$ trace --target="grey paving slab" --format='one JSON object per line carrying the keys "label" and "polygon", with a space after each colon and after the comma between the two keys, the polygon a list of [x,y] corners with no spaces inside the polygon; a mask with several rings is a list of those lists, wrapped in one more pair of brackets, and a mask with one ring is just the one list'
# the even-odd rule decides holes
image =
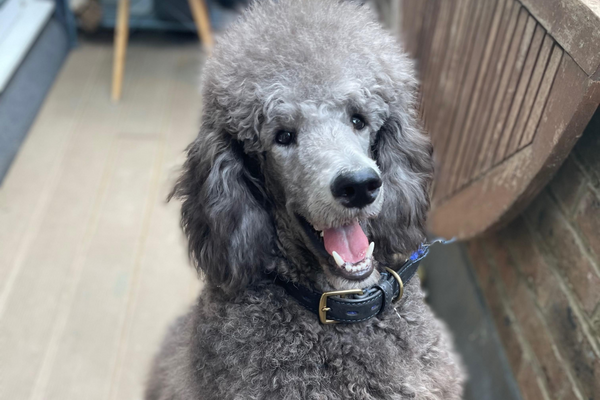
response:
{"label": "grey paving slab", "polygon": [[458,242],[444,246],[438,245],[433,246],[430,254],[423,262],[426,277],[425,286],[428,293],[427,299],[436,314],[447,324],[453,335],[456,348],[460,353],[468,372],[469,378],[465,388],[465,400],[522,400],[504,352],[489,311],[478,288],[466,254]]}

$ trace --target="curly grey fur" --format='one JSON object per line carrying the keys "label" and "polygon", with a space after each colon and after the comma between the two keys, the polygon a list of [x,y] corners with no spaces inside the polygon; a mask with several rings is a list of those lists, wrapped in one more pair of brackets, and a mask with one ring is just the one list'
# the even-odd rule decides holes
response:
{"label": "curly grey fur", "polygon": [[[388,310],[364,324],[320,326],[315,315],[303,309],[273,282],[273,274],[321,290],[369,286],[379,279],[378,270],[416,249],[423,240],[433,168],[431,142],[419,129],[413,103],[416,87],[412,65],[394,38],[383,30],[364,6],[331,0],[267,0],[257,3],[219,41],[203,72],[203,113],[200,134],[190,146],[183,173],[172,194],[182,199],[182,226],[188,238],[191,258],[208,283],[195,306],[172,327],[152,370],[146,396],[147,400],[247,399],[460,399],[464,376],[452,350],[446,330],[432,315],[415,278],[394,310]],[[300,217],[319,229],[359,221],[370,240],[375,242],[375,272],[362,281],[350,281],[335,274],[332,259],[316,249],[301,226]],[[376,202],[362,209],[346,209],[332,198],[328,185],[339,171],[370,167],[378,172],[384,182]],[[296,143],[287,147],[278,146],[273,139],[280,128],[296,131]],[[356,132],[349,121],[356,112],[366,117],[367,128]]]}

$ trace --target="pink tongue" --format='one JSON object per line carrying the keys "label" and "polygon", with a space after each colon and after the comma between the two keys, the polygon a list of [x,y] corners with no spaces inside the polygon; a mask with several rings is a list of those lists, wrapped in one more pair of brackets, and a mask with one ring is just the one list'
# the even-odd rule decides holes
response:
{"label": "pink tongue", "polygon": [[346,262],[355,263],[362,260],[365,256],[369,245],[368,240],[358,222],[352,224],[340,227],[327,229],[323,231],[323,235],[325,248],[330,255],[333,251],[337,252]]}

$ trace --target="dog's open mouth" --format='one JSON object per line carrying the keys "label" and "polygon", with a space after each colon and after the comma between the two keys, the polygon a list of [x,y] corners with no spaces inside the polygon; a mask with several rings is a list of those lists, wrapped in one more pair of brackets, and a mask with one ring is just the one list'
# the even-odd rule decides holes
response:
{"label": "dog's open mouth", "polygon": [[350,280],[362,280],[368,278],[372,272],[374,267],[373,258],[374,242],[370,243],[361,226],[357,221],[350,224],[337,227],[329,228],[320,231],[314,228],[305,218],[298,216],[298,218],[301,222],[314,247],[325,257],[329,260],[332,267],[332,272]]}

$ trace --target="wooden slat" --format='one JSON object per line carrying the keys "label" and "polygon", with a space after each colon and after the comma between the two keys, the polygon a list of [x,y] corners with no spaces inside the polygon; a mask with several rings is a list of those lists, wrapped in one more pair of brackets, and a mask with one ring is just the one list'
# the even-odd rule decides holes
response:
{"label": "wooden slat", "polygon": [[[479,2],[475,1],[465,1],[462,6],[457,9],[457,23],[452,25],[458,25],[453,36],[452,45],[449,49],[449,66],[443,70],[437,97],[439,98],[433,108],[431,116],[433,123],[431,127],[431,132],[445,132],[448,123],[453,113],[453,108],[459,93],[460,86],[464,77],[464,71],[468,63],[465,52],[465,43],[468,43],[469,33],[473,28],[474,24],[473,14],[477,11]],[[449,138],[447,134],[438,134],[434,133],[432,137],[433,142],[436,149],[438,159],[443,159],[443,155]],[[435,197],[438,190],[437,185],[433,190],[433,196]],[[438,184],[442,181],[438,180]]]}
{"label": "wooden slat", "polygon": [[412,9],[414,5],[414,0],[403,0],[402,5],[402,12],[401,19],[402,17],[401,25],[402,31],[401,36],[404,47],[406,51],[409,51],[409,47],[413,39],[411,35],[411,23],[412,21],[410,17],[412,14]]}
{"label": "wooden slat", "polygon": [[472,1],[462,12],[463,18],[454,52],[449,74],[442,93],[442,102],[440,108],[439,114],[436,118],[435,132],[439,132],[436,138],[440,139],[436,145],[436,151],[440,159],[444,159],[451,140],[448,130],[451,126],[455,113],[455,107],[459,99],[460,95],[466,76],[465,72],[470,64],[469,58],[473,39],[473,31],[476,29],[482,2],[480,1]]}
{"label": "wooden slat", "polygon": [[424,6],[425,2],[421,1],[410,0],[407,1],[408,7],[405,13],[404,18],[407,27],[405,41],[406,45],[406,49],[412,57],[416,57],[422,25],[424,13]]}
{"label": "wooden slat", "polygon": [[[417,71],[419,79],[422,84],[426,81],[425,77],[433,47],[431,43],[433,42],[437,24],[437,20],[441,7],[438,7],[436,0],[425,0],[427,4],[425,12],[425,19],[422,31],[422,36],[420,39],[418,56],[417,61]],[[423,87],[422,85],[420,90],[419,93],[419,107],[421,112]]]}
{"label": "wooden slat", "polygon": [[544,34],[544,29],[540,26],[535,27],[535,21],[531,16],[528,21],[535,28],[535,32],[531,41],[515,93],[510,110],[503,127],[502,135],[495,153],[494,164],[501,162],[506,157],[512,131],[516,122],[518,114],[521,109],[527,87],[528,87],[533,69],[539,53]]}
{"label": "wooden slat", "polygon": [[471,128],[475,115],[475,111],[478,110],[481,104],[480,99],[484,97],[488,89],[483,86],[484,79],[488,73],[490,68],[490,61],[492,58],[492,52],[497,36],[503,11],[507,2],[506,0],[499,0],[495,5],[489,26],[489,31],[485,38],[485,47],[483,51],[483,55],[479,69],[477,78],[469,104],[469,109],[465,119],[464,127],[455,135],[461,135],[461,143],[459,149],[459,154],[454,161],[453,171],[450,176],[451,182],[450,184],[453,191],[458,183],[459,173],[468,157],[473,156],[474,146],[478,132]]}
{"label": "wooden slat", "polygon": [[511,141],[509,145],[508,155],[511,155],[518,150],[520,142],[523,136],[525,125],[531,113],[536,95],[539,90],[543,75],[548,63],[554,41],[549,35],[545,34],[542,45],[533,70],[527,91],[511,136]]}
{"label": "wooden slat", "polygon": [[411,51],[415,41],[414,30],[414,17],[416,4],[415,1],[408,0],[405,2],[405,6],[403,14],[403,37],[406,51],[413,56],[415,55],[411,53]]}
{"label": "wooden slat", "polygon": [[549,94],[561,61],[563,55],[563,51],[559,46],[555,45],[553,49],[551,57],[545,72],[530,115],[520,144],[520,148],[527,146],[533,139],[536,131]]}
{"label": "wooden slat", "polygon": [[490,168],[493,160],[494,152],[500,138],[505,118],[511,103],[515,88],[520,73],[527,49],[522,43],[529,43],[523,40],[523,37],[527,23],[528,15],[525,9],[520,8],[514,35],[510,45],[503,71],[491,112],[488,125],[485,127],[487,132],[485,144],[482,148],[479,157],[475,175],[478,175]]}
{"label": "wooden slat", "polygon": [[[446,236],[471,237],[505,221],[521,209],[526,203],[546,182],[565,156],[593,109],[600,101],[596,81],[600,75],[600,71],[590,76],[556,44],[555,39],[518,0],[421,0],[425,15],[408,22],[408,32],[418,26],[418,41],[411,44],[418,58],[419,71],[422,82],[419,110],[426,129],[432,136],[436,165],[436,178],[433,186],[431,219],[434,233]],[[564,109],[559,109],[559,103],[573,102]],[[557,9],[557,5],[548,3],[547,9]],[[558,8],[562,6],[576,0],[564,0]],[[589,28],[585,22],[581,29]]]}
{"label": "wooden slat", "polygon": [[441,65],[443,65],[447,55],[448,42],[450,35],[451,24],[453,17],[454,6],[455,2],[442,2],[439,6],[439,18],[434,28],[435,32],[432,41],[431,57],[425,67],[425,71],[422,78],[421,97],[422,97],[420,111],[422,118],[426,121],[426,114],[428,109],[435,98],[431,93],[436,88],[440,74]]}
{"label": "wooden slat", "polygon": [[479,180],[442,203],[435,206],[430,214],[430,228],[435,234],[447,237],[469,238],[510,221],[543,187],[567,155],[598,106],[600,99],[600,86],[588,79],[586,74],[568,55],[564,55],[532,144],[525,147],[504,163],[496,167]]}
{"label": "wooden slat", "polygon": [[471,159],[467,169],[465,171],[465,179],[468,180],[478,175],[476,172],[483,161],[483,152],[487,149],[488,143],[492,136],[493,111],[497,104],[497,96],[502,94],[502,78],[504,70],[507,68],[510,47],[513,40],[515,40],[515,32],[518,18],[521,7],[516,1],[509,0],[513,3],[510,9],[503,17],[505,25],[504,34],[499,36],[500,41],[499,52],[491,65],[494,66],[486,82],[486,86],[490,88],[483,103],[485,106],[477,115],[474,125],[474,130],[479,133],[479,139],[476,145],[476,156]]}
{"label": "wooden slat", "polygon": [[482,8],[476,29],[472,33],[472,49],[467,53],[466,57],[469,61],[465,74],[464,82],[461,85],[460,94],[453,118],[447,133],[450,135],[450,143],[445,154],[459,154],[449,159],[444,156],[448,162],[443,170],[446,172],[445,176],[440,175],[441,181],[440,189],[441,193],[447,193],[451,186],[451,180],[453,176],[453,172],[458,169],[458,165],[468,143],[466,139],[467,133],[464,128],[468,109],[476,96],[474,89],[475,83],[483,74],[484,70],[482,65],[485,45],[489,35],[491,26],[490,22],[498,1],[490,0],[491,1],[480,2]]}
{"label": "wooden slat", "polygon": [[[431,23],[431,19],[433,12],[433,5],[431,1],[426,0],[418,1],[418,7],[417,14],[414,16],[416,20],[416,38],[415,47],[412,52],[419,65],[423,57],[424,53],[427,49],[424,38],[429,34],[429,27]],[[416,66],[420,69],[420,65]]]}
{"label": "wooden slat", "polygon": [[[443,100],[445,86],[451,78],[453,70],[452,65],[456,63],[456,53],[459,46],[461,29],[460,26],[464,26],[463,22],[465,13],[468,8],[469,0],[457,0],[453,14],[448,37],[445,56],[438,69],[439,77],[435,83],[430,89],[438,95],[431,96],[432,102],[426,111],[426,115],[435,113],[436,118],[425,118],[426,127],[429,132],[434,132],[435,126],[429,126],[429,122],[435,123],[440,115],[439,111]],[[438,139],[434,135],[432,138],[434,142]]]}
{"label": "wooden slat", "polygon": [[475,104],[471,125],[473,133],[472,138],[473,138],[470,146],[471,150],[464,159],[461,169],[458,175],[458,182],[455,186],[460,187],[467,182],[470,177],[470,173],[474,167],[485,138],[489,131],[487,127],[487,121],[498,87],[505,60],[516,23],[516,17],[519,5],[513,0],[505,0],[504,7],[501,11],[500,21],[495,41],[488,43],[492,51],[489,66],[486,72],[482,86],[482,91],[481,100]]}
{"label": "wooden slat", "polygon": [[[483,165],[483,171],[486,171],[494,165],[495,155],[499,147],[503,146],[506,136],[504,133],[508,120],[511,107],[514,101],[517,90],[517,86],[523,72],[526,58],[533,36],[536,24],[534,19],[523,9],[521,16],[524,16],[525,20],[523,31],[523,35],[519,44],[513,69],[509,71],[506,89],[500,104],[496,118],[496,122],[492,126],[493,132],[490,147],[487,149],[485,161]],[[520,29],[519,23],[516,29]]]}
{"label": "wooden slat", "polygon": [[[537,0],[521,0],[522,4],[535,16],[539,22],[555,40],[575,61],[589,76],[597,72],[600,64],[600,16],[598,12],[598,6],[593,10],[586,1],[578,0],[563,0],[559,1]],[[597,0],[589,0],[590,3],[598,3]]]}

